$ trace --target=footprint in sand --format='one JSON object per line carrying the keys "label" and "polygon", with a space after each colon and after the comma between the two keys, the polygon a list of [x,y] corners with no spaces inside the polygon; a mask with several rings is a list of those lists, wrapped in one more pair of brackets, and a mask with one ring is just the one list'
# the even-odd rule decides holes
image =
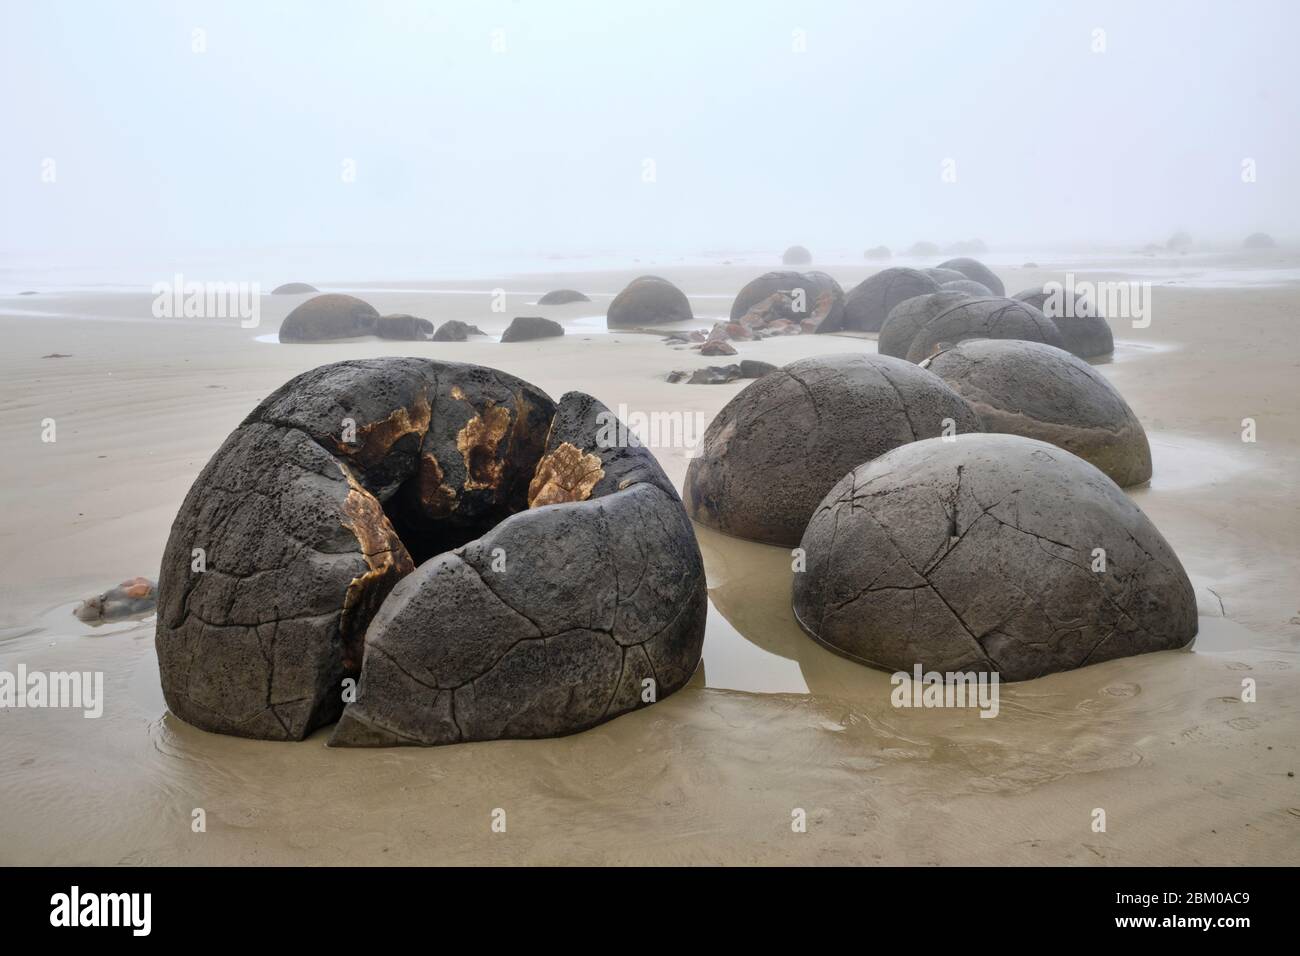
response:
{"label": "footprint in sand", "polygon": [[1238,717],[1228,721],[1227,724],[1237,730],[1243,731],[1257,729],[1260,724],[1255,719],[1248,717]]}

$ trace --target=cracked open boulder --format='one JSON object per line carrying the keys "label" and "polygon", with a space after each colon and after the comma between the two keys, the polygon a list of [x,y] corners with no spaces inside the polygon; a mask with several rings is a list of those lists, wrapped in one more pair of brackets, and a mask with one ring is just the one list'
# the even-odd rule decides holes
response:
{"label": "cracked open boulder", "polygon": [[837,280],[823,272],[772,271],[764,274],[746,284],[737,295],[731,306],[730,322],[760,327],[780,318],[797,325],[808,320],[819,326],[824,322],[837,329],[842,323],[844,293]]}
{"label": "cracked open boulder", "polygon": [[984,339],[965,342],[932,357],[921,365],[940,376],[971,404],[988,432],[1013,434],[1045,441],[1068,450],[1100,469],[1123,488],[1150,480],[1152,472],[1151,452],[1144,428],[1122,396],[1103,375],[1086,362],[1064,350],[1038,342]]}
{"label": "cracked open boulder", "polygon": [[797,361],[765,375],[737,394],[712,420],[702,440],[699,455],[689,462],[684,494],[687,511],[699,523],[737,537],[790,547],[797,545],[812,514],[824,496],[848,470],[902,444],[939,435],[981,430],[979,418],[964,399],[934,374],[897,358],[870,354],[819,356]]}
{"label": "cracked open boulder", "polygon": [[[570,392],[558,405],[533,385],[492,368],[412,358],[390,358],[323,365],[292,380],[261,403],[223,444],[193,485],[174,522],[160,573],[157,645],[164,696],[175,715],[203,729],[257,738],[298,739],[342,716],[333,744],[376,745],[559,735],[579,730],[673,692],[688,680],[698,661],[706,606],[700,554],[680,502],[649,452],[599,430],[614,419],[593,398]],[[360,676],[355,698],[344,711],[345,678]]]}
{"label": "cracked open boulder", "polygon": [[1195,593],[1176,555],[1148,518],[1108,477],[1082,459],[1047,443],[1011,435],[964,435],[951,443],[938,438],[903,446],[848,472],[819,505],[802,539],[807,569],[795,575],[793,602],[797,621],[817,641],[854,660],[886,670],[997,673],[1005,680],[1022,680],[1128,655],[1184,647],[1197,633]]}

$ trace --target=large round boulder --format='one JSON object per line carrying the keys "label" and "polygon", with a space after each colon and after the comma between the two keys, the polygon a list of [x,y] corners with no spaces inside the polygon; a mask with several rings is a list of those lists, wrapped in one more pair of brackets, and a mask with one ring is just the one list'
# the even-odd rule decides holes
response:
{"label": "large round boulder", "polygon": [[1023,680],[1129,655],[1183,647],[1197,634],[1196,596],[1176,555],[1140,509],[1107,477],[1085,461],[1053,445],[1012,435],[963,435],[952,441],[933,439],[905,445],[848,472],[819,505],[802,538],[807,568],[795,574],[793,604],[798,623],[819,642],[853,660],[890,671],[999,675],[1000,680]]}
{"label": "large round boulder", "polygon": [[935,436],[980,430],[979,418],[961,397],[935,375],[895,358],[870,354],[845,354],[802,359],[767,374],[737,394],[712,420],[687,471],[684,494],[687,511],[697,522],[730,535],[788,547],[797,544],[810,516],[827,491],[851,468],[901,444]]}
{"label": "large round boulder", "polygon": [[804,321],[841,326],[844,303],[844,291],[834,278],[823,272],[774,271],[766,273],[746,284],[737,295],[731,306],[730,321],[747,325],[762,326],[779,318],[797,325]]}
{"label": "large round boulder", "polygon": [[380,316],[376,309],[368,303],[351,295],[333,293],[315,296],[294,308],[281,324],[278,337],[281,342],[305,343],[374,335]]}
{"label": "large round boulder", "polygon": [[967,341],[934,356],[921,364],[942,378],[969,402],[981,419],[986,432],[1019,435],[1055,444],[1092,463],[1123,488],[1148,481],[1152,473],[1151,453],[1145,430],[1125,400],[1104,376],[1086,362],[1071,353],[1039,342],[986,339]]}
{"label": "large round boulder", "polygon": [[1076,293],[1072,302],[1066,298],[1064,286],[1050,284],[1045,287],[1035,287],[1018,293],[1014,298],[1032,305],[1053,321],[1061,334],[1065,349],[1082,358],[1091,358],[1114,353],[1113,333],[1101,312],[1100,305],[1081,293]]}
{"label": "large round boulder", "polygon": [[[205,730],[266,739],[298,739],[341,716],[350,679],[362,678],[353,707],[365,701],[350,743],[443,742],[446,730],[423,737],[386,722],[387,707],[425,713],[450,699],[429,694],[429,686],[456,687],[498,715],[524,711],[542,696],[553,705],[548,715],[494,724],[461,720],[459,739],[531,733],[548,721],[549,733],[567,733],[628,709],[621,682],[593,676],[603,697],[598,715],[583,703],[592,693],[562,661],[564,636],[549,660],[514,671],[506,685],[492,683],[505,661],[463,645],[470,624],[456,610],[486,615],[482,581],[462,573],[463,589],[437,590],[439,612],[463,637],[433,629],[405,634],[407,643],[421,647],[427,667],[408,661],[416,685],[436,670],[429,660],[451,661],[459,673],[488,680],[405,687],[408,697],[392,697],[381,678],[368,684],[363,667],[385,654],[365,649],[398,583],[433,562],[453,563],[447,554],[515,521],[532,522],[545,512],[573,507],[598,493],[603,475],[627,480],[609,493],[634,497],[673,545],[661,549],[673,584],[611,604],[630,618],[649,621],[648,601],[664,621],[655,651],[643,650],[659,667],[659,696],[679,687],[691,667],[692,628],[702,626],[703,586],[685,513],[648,453],[618,448],[611,461],[555,439],[572,433],[561,412],[589,398],[573,393],[558,408],[544,392],[510,375],[478,366],[411,358],[391,358],[330,364],[295,377],[261,403],[228,438],[197,478],[175,519],[161,565],[156,643],[164,695],[174,715]],[[603,549],[574,552],[555,564],[556,549],[517,547],[506,558],[509,573],[552,585],[557,607],[566,608],[578,581],[609,572],[625,583],[655,573],[661,552],[631,555],[621,541],[647,538],[640,525],[619,524],[608,511]],[[541,637],[529,647],[550,649],[550,631],[533,633],[530,623],[553,619],[529,604],[510,609],[503,598],[490,608],[500,626],[514,625],[519,641]],[[572,630],[593,629],[612,644],[621,638],[575,606]],[[613,598],[603,593],[590,599],[603,609]],[[658,605],[671,590],[671,612]],[[477,652],[477,672],[464,661]]]}
{"label": "large round boulder", "polygon": [[693,319],[690,303],[684,293],[669,281],[660,277],[647,275],[636,278],[613,299],[607,311],[607,326],[629,328],[688,321]]}
{"label": "large round boulder", "polygon": [[1033,306],[1018,300],[998,297],[978,298],[969,297],[942,310],[918,329],[908,348],[907,361],[920,362],[941,348],[974,338],[1017,339],[1040,341],[1063,348],[1063,340],[1054,323]]}
{"label": "large round boulder", "polygon": [[955,291],[962,292],[968,295],[978,297],[987,297],[993,294],[987,287],[973,280],[963,278],[942,283],[940,288],[944,291]]}
{"label": "large round boulder", "polygon": [[782,257],[782,263],[786,265],[806,265],[812,263],[812,256],[809,250],[803,246],[795,245],[786,249]]}
{"label": "large round boulder", "polygon": [[905,359],[912,340],[923,325],[950,306],[969,298],[966,293],[958,291],[941,291],[936,293],[912,297],[901,302],[890,311],[880,331],[877,342],[877,350],[879,354]]}
{"label": "large round boulder", "polygon": [[958,281],[966,279],[964,274],[953,269],[941,268],[928,268],[921,270],[941,286],[946,283],[954,281]]}
{"label": "large round boulder", "polygon": [[[896,305],[912,297],[939,292],[939,284],[922,271],[908,268],[889,268],[870,276],[851,290],[845,298],[843,329],[853,331],[878,332],[889,313]],[[827,328],[823,323],[822,331],[838,331],[834,328]]]}
{"label": "large round boulder", "polygon": [[1005,296],[1005,288],[1002,282],[987,266],[975,259],[966,257],[958,257],[940,263],[939,268],[954,270],[989,289],[997,296]]}

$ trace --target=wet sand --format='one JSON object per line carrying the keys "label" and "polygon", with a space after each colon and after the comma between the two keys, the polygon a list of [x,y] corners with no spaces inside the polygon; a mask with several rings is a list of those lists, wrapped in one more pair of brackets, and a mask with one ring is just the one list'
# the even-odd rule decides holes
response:
{"label": "wet sand", "polygon": [[[235,320],[153,320],[148,293],[93,292],[0,297],[0,331],[6,343],[0,424],[5,449],[0,670],[103,670],[107,695],[102,719],[64,710],[0,710],[0,864],[758,863],[1300,864],[1300,698],[1300,521],[1295,504],[1300,428],[1295,331],[1300,285],[1252,283],[1242,262],[1228,259],[1190,276],[1160,272],[1149,329],[1111,321],[1120,349],[1102,369],[1131,403],[1152,439],[1155,479],[1132,494],[1179,554],[1199,593],[1201,635],[1191,650],[1144,655],[1002,688],[1000,716],[982,720],[976,711],[894,709],[888,677],[834,656],[801,633],[791,615],[789,553],[698,529],[712,597],[703,666],[687,690],[573,738],[380,751],[327,751],[324,730],[300,745],[247,741],[200,732],[167,715],[158,683],[151,620],[91,630],[71,616],[77,600],[138,574],[155,576],[172,517],[198,471],[228,432],[268,392],[299,371],[342,358],[410,354],[495,365],[558,395],[579,387],[617,409],[699,412],[706,421],[745,384],[690,386],[663,382],[667,370],[726,363],[665,345],[657,336],[605,331],[598,317],[627,279],[650,270],[681,284],[705,327],[762,266],[654,267],[454,282],[320,284],[323,290],[354,289],[382,311],[466,320],[498,335],[514,314],[544,314],[567,324],[565,339],[530,342],[274,344],[262,341],[301,297],[264,297],[261,327],[243,330]],[[740,356],[782,364],[807,355],[875,349],[864,337],[800,336],[737,344]],[[1011,293],[1056,277],[1068,264],[1037,258],[1043,269],[997,268]],[[1081,278],[1149,278],[1150,261],[1091,262]],[[540,293],[563,286],[588,291],[594,301],[553,308],[532,306]],[[688,450],[653,449],[680,488]],[[875,266],[826,267],[847,288]],[[490,312],[492,288],[510,291],[505,313]],[[1240,441],[1242,418],[1256,418],[1258,442]],[[1243,677],[1257,681],[1258,702],[1240,701]],[[43,418],[57,420],[57,443],[41,443]],[[794,809],[807,811],[807,833],[791,832]],[[193,809],[206,810],[207,832],[191,832]],[[491,830],[493,809],[506,810],[506,833]],[[1096,807],[1106,810],[1107,832],[1091,830]],[[1239,289],[1222,283],[1223,273],[1243,275]]]}

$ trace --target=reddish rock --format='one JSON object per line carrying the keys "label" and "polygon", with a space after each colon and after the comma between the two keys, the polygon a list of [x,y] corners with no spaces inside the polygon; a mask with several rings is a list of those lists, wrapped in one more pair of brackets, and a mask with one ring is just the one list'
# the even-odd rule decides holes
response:
{"label": "reddish rock", "polygon": [[728,355],[733,355],[737,354],[737,350],[726,341],[711,339],[701,347],[700,354],[705,356]]}

